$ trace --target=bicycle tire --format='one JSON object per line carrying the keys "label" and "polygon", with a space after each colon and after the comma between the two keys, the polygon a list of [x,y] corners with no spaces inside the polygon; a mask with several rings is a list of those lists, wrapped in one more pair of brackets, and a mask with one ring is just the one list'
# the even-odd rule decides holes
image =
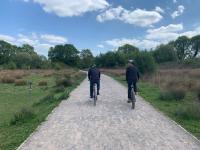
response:
{"label": "bicycle tire", "polygon": [[96,106],[97,97],[96,88],[95,84],[94,83],[93,90],[93,96],[94,102],[94,106]]}
{"label": "bicycle tire", "polygon": [[135,109],[135,95],[132,87],[131,93],[131,97],[132,109]]}

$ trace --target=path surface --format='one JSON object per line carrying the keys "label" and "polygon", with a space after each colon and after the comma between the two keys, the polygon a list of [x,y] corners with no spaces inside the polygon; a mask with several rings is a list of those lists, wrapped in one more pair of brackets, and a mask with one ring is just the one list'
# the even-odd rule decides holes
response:
{"label": "path surface", "polygon": [[137,97],[136,110],[131,110],[131,105],[126,103],[126,95],[127,91],[126,88],[107,76],[102,76],[102,80],[101,97],[100,95],[96,107],[94,107],[92,101],[89,101],[88,94],[88,81],[86,80],[75,90],[71,94],[70,98],[66,101],[62,101],[60,105],[53,112],[42,125],[38,128],[36,132],[29,137],[25,143],[21,145],[19,149],[26,150],[169,150],[200,150],[200,142],[186,132],[172,121],[157,111],[151,106],[139,97]]}

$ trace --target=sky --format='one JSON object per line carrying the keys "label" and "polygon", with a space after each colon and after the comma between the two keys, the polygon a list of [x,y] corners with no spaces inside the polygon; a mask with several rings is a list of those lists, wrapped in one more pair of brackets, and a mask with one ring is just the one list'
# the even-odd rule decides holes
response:
{"label": "sky", "polygon": [[166,43],[183,35],[190,37],[200,34],[200,0],[108,0],[28,0],[0,0],[0,40],[4,40],[13,44],[20,46],[23,44],[31,44],[39,54],[47,56],[49,48],[58,44],[74,44],[76,48],[80,50],[85,49],[90,49],[96,55],[107,51],[116,49],[117,47],[127,43],[134,45],[142,49],[150,49],[155,47],[162,43]]}

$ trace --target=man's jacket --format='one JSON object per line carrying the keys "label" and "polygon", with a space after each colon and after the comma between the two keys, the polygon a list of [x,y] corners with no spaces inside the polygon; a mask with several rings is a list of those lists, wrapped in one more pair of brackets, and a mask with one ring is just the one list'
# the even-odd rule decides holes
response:
{"label": "man's jacket", "polygon": [[133,65],[131,64],[129,64],[126,70],[126,81],[129,82],[137,82],[139,79],[140,78],[138,69]]}
{"label": "man's jacket", "polygon": [[92,82],[98,82],[100,79],[100,73],[99,69],[95,68],[90,68],[88,72],[88,79]]}

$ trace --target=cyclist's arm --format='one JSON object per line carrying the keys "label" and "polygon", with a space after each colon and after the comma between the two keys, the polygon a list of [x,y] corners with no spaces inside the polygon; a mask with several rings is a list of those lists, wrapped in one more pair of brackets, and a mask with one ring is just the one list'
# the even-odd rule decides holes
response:
{"label": "cyclist's arm", "polygon": [[126,70],[126,81],[128,81],[128,67]]}
{"label": "cyclist's arm", "polygon": [[90,80],[91,74],[91,70],[89,68],[88,75],[88,80]]}
{"label": "cyclist's arm", "polygon": [[140,78],[140,74],[137,68],[137,75],[138,81]]}

